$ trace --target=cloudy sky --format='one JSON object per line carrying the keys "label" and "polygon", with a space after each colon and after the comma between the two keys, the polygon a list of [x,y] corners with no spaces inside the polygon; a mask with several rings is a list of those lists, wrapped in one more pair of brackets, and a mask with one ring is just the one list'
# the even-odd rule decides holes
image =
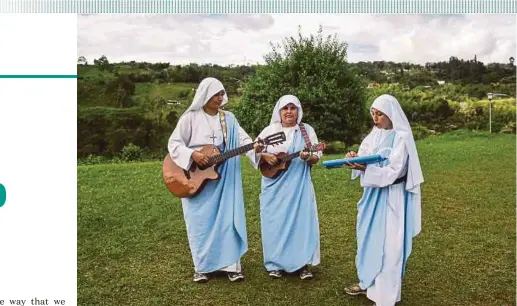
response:
{"label": "cloudy sky", "polygon": [[477,54],[477,59],[484,62],[507,62],[510,56],[516,57],[516,16],[510,15],[338,15],[322,14],[318,15],[300,14],[261,14],[257,15],[78,15],[78,56],[85,56],[90,62],[104,54],[110,62],[129,61],[168,62],[172,64],[209,63],[222,65],[252,63],[263,63],[263,55],[270,51],[270,42],[281,42],[284,37],[296,35],[300,24],[303,35],[316,34],[319,26],[323,26],[323,35],[331,34],[348,43],[348,55],[351,62],[379,60],[420,63],[449,60],[450,55],[469,60]]}

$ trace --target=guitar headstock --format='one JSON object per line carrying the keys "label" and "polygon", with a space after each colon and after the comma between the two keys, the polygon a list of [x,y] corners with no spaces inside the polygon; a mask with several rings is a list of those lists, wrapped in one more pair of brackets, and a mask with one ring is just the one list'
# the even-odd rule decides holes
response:
{"label": "guitar headstock", "polygon": [[286,136],[284,132],[278,132],[268,136],[263,139],[259,140],[263,145],[270,145],[274,146],[275,145],[280,144],[286,141]]}

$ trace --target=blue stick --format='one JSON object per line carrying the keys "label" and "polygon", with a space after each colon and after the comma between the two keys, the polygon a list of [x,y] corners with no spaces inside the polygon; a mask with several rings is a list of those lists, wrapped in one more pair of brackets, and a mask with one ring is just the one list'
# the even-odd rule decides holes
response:
{"label": "blue stick", "polygon": [[350,158],[340,159],[325,161],[323,162],[323,166],[327,168],[336,168],[347,164],[351,164],[355,163],[360,164],[370,164],[379,162],[385,160],[386,158],[380,155],[371,155],[367,156],[363,156]]}

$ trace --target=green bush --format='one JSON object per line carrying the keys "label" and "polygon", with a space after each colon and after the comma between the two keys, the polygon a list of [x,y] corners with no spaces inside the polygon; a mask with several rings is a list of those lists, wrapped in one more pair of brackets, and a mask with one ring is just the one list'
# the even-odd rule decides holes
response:
{"label": "green bush", "polygon": [[[257,69],[256,73],[249,78],[245,85],[244,93],[240,102],[235,108],[236,115],[242,125],[249,134],[258,134],[269,121],[275,104],[280,97],[287,94],[295,95],[300,99],[304,111],[303,120],[313,126],[320,139],[329,141],[339,139],[347,143],[357,142],[357,137],[360,133],[366,118],[366,112],[364,107],[365,97],[364,87],[356,72],[347,62],[347,44],[339,41],[334,37],[330,36],[323,40],[321,27],[317,36],[303,37],[300,33],[297,38],[292,37],[284,39],[283,46],[273,46],[273,50],[265,56],[266,65]],[[277,51],[283,48],[283,53]]]}
{"label": "green bush", "polygon": [[[459,127],[466,128],[473,130],[489,130],[489,117],[488,100],[481,100],[479,101],[471,101],[463,103],[450,121],[458,125]],[[502,99],[493,101],[492,106],[492,132],[500,132],[505,126],[509,126],[516,121],[516,116],[515,99]]]}
{"label": "green bush", "polygon": [[414,138],[416,140],[422,139],[432,135],[437,135],[438,133],[434,130],[429,129],[426,127],[422,125],[415,125],[411,127]]}
{"label": "green bush", "polygon": [[89,165],[102,164],[107,162],[108,160],[106,157],[102,156],[98,156],[90,154],[86,158],[78,160],[78,165]]}
{"label": "green bush", "polygon": [[142,160],[143,155],[143,151],[139,146],[132,144],[134,143],[129,143],[128,145],[124,146],[124,147],[121,152],[120,157],[122,160],[127,162],[132,161],[138,161]]}
{"label": "green bush", "polygon": [[327,147],[325,151],[323,152],[326,154],[345,154],[350,151],[358,152],[359,144],[348,145],[341,141],[332,141],[328,143],[327,142]]}
{"label": "green bush", "polygon": [[515,122],[511,122],[507,124],[500,130],[500,133],[515,134],[516,132],[516,124]]}
{"label": "green bush", "polygon": [[344,142],[340,141],[332,141],[328,143],[327,142],[327,147],[325,151],[323,152],[326,154],[343,154],[345,151],[347,146],[346,146]]}
{"label": "green bush", "polygon": [[[157,122],[145,116],[144,110],[137,108],[131,108],[123,109],[113,108],[96,107],[92,108],[78,108],[78,135],[77,150],[79,158],[83,158],[91,154],[96,155],[102,155],[108,157],[113,157],[118,155],[127,144],[132,143],[141,148],[147,148],[155,152],[162,151],[166,144],[172,130],[171,124],[165,120]],[[170,120],[174,119],[172,115]]]}

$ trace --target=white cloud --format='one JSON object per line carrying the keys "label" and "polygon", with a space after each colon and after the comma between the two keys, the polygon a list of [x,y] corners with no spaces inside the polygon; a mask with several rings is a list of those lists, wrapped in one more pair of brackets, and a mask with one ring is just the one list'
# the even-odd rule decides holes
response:
{"label": "white cloud", "polygon": [[476,54],[478,60],[485,62],[507,62],[510,56],[516,57],[516,18],[512,15],[358,15],[324,14],[314,15],[302,14],[254,15],[78,15],[78,56],[83,55],[91,62],[105,54],[111,62],[128,61],[168,62],[172,64],[201,63],[211,63],[224,65],[263,62],[263,56],[270,51],[270,42],[281,42],[282,38],[296,35],[300,24],[303,35],[316,34],[321,24],[325,35],[335,35],[349,44],[348,54],[350,62],[381,60],[420,63],[448,60],[450,56],[471,60]]}

